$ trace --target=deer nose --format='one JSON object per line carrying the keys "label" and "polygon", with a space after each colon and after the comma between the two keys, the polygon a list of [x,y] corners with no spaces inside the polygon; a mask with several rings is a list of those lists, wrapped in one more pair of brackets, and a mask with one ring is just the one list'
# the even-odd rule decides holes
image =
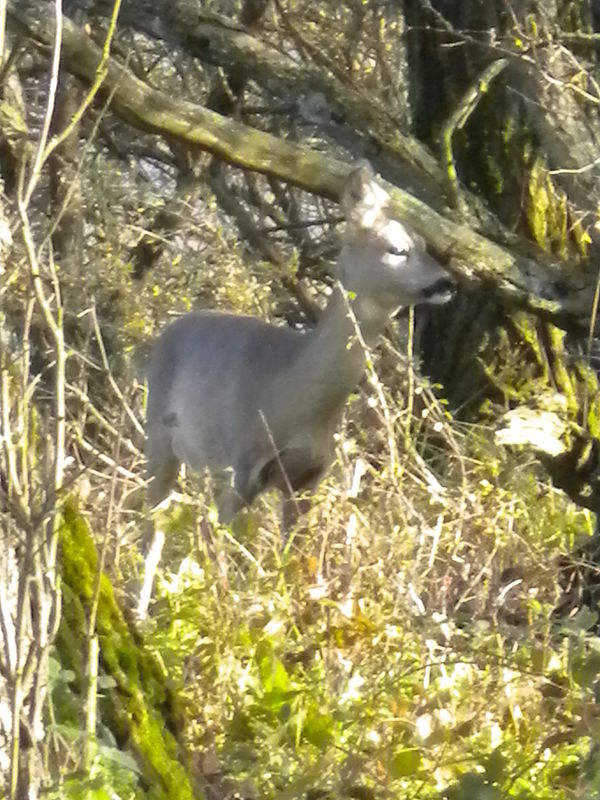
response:
{"label": "deer nose", "polygon": [[449,277],[442,277],[422,290],[422,295],[425,300],[441,303],[449,301],[454,296],[456,289],[456,282]]}

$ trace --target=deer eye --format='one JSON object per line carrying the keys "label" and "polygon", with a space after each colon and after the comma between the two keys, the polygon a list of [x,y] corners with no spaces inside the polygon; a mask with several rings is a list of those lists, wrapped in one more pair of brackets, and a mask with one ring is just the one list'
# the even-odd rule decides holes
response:
{"label": "deer eye", "polygon": [[409,253],[409,250],[405,248],[401,249],[394,246],[390,246],[386,252],[391,255],[398,257],[408,257]]}

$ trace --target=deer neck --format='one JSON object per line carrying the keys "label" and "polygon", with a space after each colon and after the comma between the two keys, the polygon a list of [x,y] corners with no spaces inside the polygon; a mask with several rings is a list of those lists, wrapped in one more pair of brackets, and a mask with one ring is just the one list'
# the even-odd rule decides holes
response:
{"label": "deer neck", "polygon": [[299,382],[293,381],[289,385],[302,386],[306,404],[323,415],[324,419],[341,412],[348,396],[359,382],[365,369],[365,348],[375,345],[392,311],[367,298],[356,297],[351,299],[339,288],[335,288],[316,328],[305,334],[301,353],[294,366],[298,373]]}

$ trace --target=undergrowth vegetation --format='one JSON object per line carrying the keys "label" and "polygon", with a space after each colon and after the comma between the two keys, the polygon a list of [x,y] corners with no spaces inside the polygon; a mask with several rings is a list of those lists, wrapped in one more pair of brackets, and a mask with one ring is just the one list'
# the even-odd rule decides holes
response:
{"label": "undergrowth vegetation", "polygon": [[[152,608],[151,639],[188,701],[190,713],[185,737],[192,750],[201,752],[203,772],[214,791],[236,790],[249,797],[441,797],[471,800],[593,797],[600,791],[600,778],[594,758],[598,731],[597,671],[600,666],[600,640],[593,633],[598,616],[584,607],[567,619],[555,613],[566,589],[560,583],[560,558],[592,535],[592,516],[572,506],[544,480],[526,456],[497,448],[490,428],[454,423],[423,380],[415,378],[415,403],[421,408],[417,424],[406,417],[406,400],[382,394],[392,416],[370,415],[380,423],[366,430],[360,416],[379,407],[361,397],[353,403],[340,444],[338,462],[289,539],[283,540],[275,497],[262,502],[235,526],[235,534],[206,522],[202,496],[195,493],[169,511],[165,562]],[[386,448],[390,438],[398,443],[393,454]]]}
{"label": "undergrowth vegetation", "polygon": [[[334,280],[327,265],[338,249],[339,209],[271,177],[226,168],[189,149],[200,179],[178,171],[162,147],[125,168],[123,158],[101,145],[79,165],[86,236],[83,262],[56,259],[48,235],[34,247],[34,238],[54,223],[33,188],[46,192],[46,173],[33,174],[29,198],[20,186],[7,230],[24,233],[0,268],[0,524],[4,552],[0,554],[0,772],[6,765],[10,800],[26,795],[22,785],[34,775],[45,798],[90,800],[190,798],[265,800],[388,800],[592,800],[600,797],[600,646],[597,602],[580,576],[599,567],[586,561],[597,523],[592,512],[575,505],[550,480],[532,451],[501,446],[496,436],[501,415],[518,405],[534,413],[532,398],[568,407],[577,433],[589,446],[575,467],[597,447],[595,382],[590,365],[593,324],[590,328],[586,369],[567,374],[580,350],[547,321],[541,337],[530,313],[505,307],[482,292],[470,323],[466,285],[449,339],[460,360],[442,353],[463,414],[452,412],[442,387],[425,377],[439,341],[420,348],[419,333],[436,312],[407,312],[391,324],[347,408],[330,473],[311,497],[298,498],[299,518],[291,531],[284,530],[278,496],[264,496],[229,527],[219,526],[208,476],[181,475],[169,507],[153,514],[146,504],[144,468],[145,361],[150,343],[174,316],[208,306],[306,328]],[[223,179],[228,217],[208,188],[212,172]],[[163,237],[149,266],[136,272],[136,248],[149,253]],[[331,15],[319,12],[318,41],[326,40]],[[179,215],[169,229],[155,224],[161,212]],[[250,249],[235,234],[234,219],[252,241]],[[306,137],[341,158],[340,147]],[[195,188],[182,202],[182,174]],[[588,501],[576,480],[572,495]]]}
{"label": "undergrowth vegetation", "polygon": [[[585,606],[565,558],[591,540],[595,519],[554,488],[531,455],[496,444],[492,408],[486,425],[453,419],[441,391],[422,376],[415,353],[412,314],[394,323],[351,402],[337,440],[337,460],[289,535],[283,531],[278,497],[269,495],[227,529],[218,525],[208,480],[190,475],[181,478],[174,501],[158,518],[166,537],[146,620],[126,623],[119,608],[135,608],[143,581],[150,515],[145,503],[142,456],[144,391],[142,349],[172,315],[203,304],[275,318],[278,283],[226,236],[207,199],[205,222],[140,284],[131,283],[115,244],[105,252],[101,275],[93,271],[75,287],[67,274],[64,282],[65,327],[72,346],[68,363],[68,500],[72,521],[63,513],[64,628],[50,659],[50,754],[61,767],[50,797],[143,797],[152,774],[165,777],[156,797],[193,794],[169,763],[180,752],[203,782],[195,790],[215,798],[439,798],[454,800],[570,800],[599,797],[600,655],[597,608]],[[93,591],[93,573],[103,565],[109,579],[100,590],[97,629],[105,655],[100,659],[98,740],[89,777],[78,778],[76,752],[88,742],[79,713],[85,683],[79,653]],[[68,525],[75,526],[69,541],[87,549],[93,536],[103,563],[65,546]],[[7,314],[16,307],[22,288],[17,280],[2,296]],[[127,716],[133,721],[128,733],[121,729]],[[83,587],[84,560],[90,572]]]}

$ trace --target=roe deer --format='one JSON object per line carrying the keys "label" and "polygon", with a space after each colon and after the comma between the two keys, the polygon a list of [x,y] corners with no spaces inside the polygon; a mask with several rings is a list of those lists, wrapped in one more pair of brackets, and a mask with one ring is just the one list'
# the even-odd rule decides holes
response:
{"label": "roe deer", "polygon": [[387,215],[388,194],[375,182],[370,166],[363,162],[349,174],[340,198],[347,222],[344,243],[336,266],[341,287],[335,288],[316,327],[303,333],[251,317],[211,311],[190,312],[170,325],[157,341],[150,364],[147,416],[147,450],[150,503],[155,506],[170,493],[182,461],[198,472],[207,468],[215,474],[231,473],[227,488],[217,500],[221,523],[228,523],[242,507],[249,506],[258,494],[273,486],[285,493],[314,486],[332,462],[334,434],[349,395],[357,385],[365,369],[364,343],[374,345],[392,313],[400,306],[422,303],[443,303],[452,296],[454,284],[447,273],[401,223]]}

